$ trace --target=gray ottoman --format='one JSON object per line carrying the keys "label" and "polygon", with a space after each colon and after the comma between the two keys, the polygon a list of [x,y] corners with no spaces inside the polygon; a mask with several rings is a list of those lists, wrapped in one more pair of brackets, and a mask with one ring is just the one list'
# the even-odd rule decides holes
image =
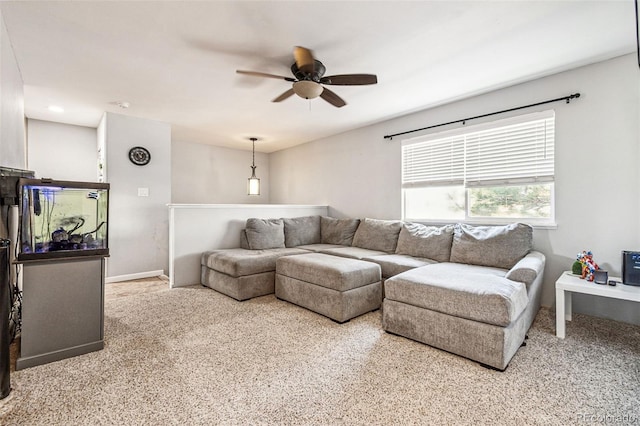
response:
{"label": "gray ottoman", "polygon": [[441,263],[414,269],[397,275],[385,281],[385,294],[382,326],[385,331],[412,339],[479,362],[500,370],[504,370],[523,342],[539,308],[539,293],[541,286],[542,274],[527,288],[525,284],[505,278],[506,270],[481,266],[452,263]]}
{"label": "gray ottoman", "polygon": [[281,257],[276,262],[275,293],[276,297],[303,307],[330,318],[335,321],[341,323],[363,314],[380,308],[382,300],[381,270],[379,265],[364,261],[317,253]]}
{"label": "gray ottoman", "polygon": [[201,258],[201,284],[240,301],[274,293],[274,280],[276,261],[279,257],[307,253],[309,251],[295,248],[286,248],[255,250],[237,248],[204,252]]}

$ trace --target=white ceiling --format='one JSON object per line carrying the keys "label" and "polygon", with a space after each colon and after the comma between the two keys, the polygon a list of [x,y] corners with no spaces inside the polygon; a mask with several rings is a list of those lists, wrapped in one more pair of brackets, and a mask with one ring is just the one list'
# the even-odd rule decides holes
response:
{"label": "white ceiling", "polygon": [[[25,85],[25,114],[32,118],[96,127],[104,110],[171,123],[173,140],[250,149],[249,137],[258,136],[257,151],[271,152],[447,102],[635,51],[636,39],[633,1],[473,1],[200,1],[103,1],[2,1],[0,7]],[[295,44],[310,48],[327,69],[326,75],[353,73],[377,73],[379,83],[374,86],[330,86],[349,103],[339,110],[319,98],[309,101],[294,96],[278,104],[269,101],[289,88],[291,83],[236,74],[235,69],[253,70],[288,76]],[[58,115],[47,110],[49,104],[63,105],[65,112]],[[116,102],[130,102],[128,110],[117,107]]]}

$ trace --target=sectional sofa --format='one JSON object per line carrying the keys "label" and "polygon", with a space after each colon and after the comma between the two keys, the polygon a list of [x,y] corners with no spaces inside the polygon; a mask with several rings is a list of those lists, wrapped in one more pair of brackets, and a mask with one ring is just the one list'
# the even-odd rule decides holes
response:
{"label": "sectional sofa", "polygon": [[279,219],[248,219],[241,235],[239,248],[210,251],[202,254],[201,284],[239,300],[275,293],[276,297],[300,305],[341,323],[382,306],[382,326],[385,331],[427,344],[475,360],[486,366],[504,370],[523,342],[539,308],[545,256],[532,248],[532,227],[518,223],[501,226],[477,226],[466,224],[434,226],[390,220],[364,219],[340,219],[322,216]]}

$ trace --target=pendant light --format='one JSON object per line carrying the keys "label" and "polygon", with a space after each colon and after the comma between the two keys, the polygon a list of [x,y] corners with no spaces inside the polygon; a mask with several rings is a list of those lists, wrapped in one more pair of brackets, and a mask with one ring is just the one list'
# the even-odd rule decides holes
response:
{"label": "pendant light", "polygon": [[256,169],[255,162],[255,143],[257,140],[257,138],[253,137],[249,138],[253,143],[253,155],[252,166],[250,166],[252,170],[252,174],[250,178],[248,178],[248,195],[260,195],[260,179],[256,177],[255,170]]}

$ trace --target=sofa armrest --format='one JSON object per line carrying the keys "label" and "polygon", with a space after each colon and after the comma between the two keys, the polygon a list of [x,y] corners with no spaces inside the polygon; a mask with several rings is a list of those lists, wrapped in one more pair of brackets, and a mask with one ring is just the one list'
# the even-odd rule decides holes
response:
{"label": "sofa armrest", "polygon": [[510,269],[506,275],[506,278],[514,281],[523,282],[528,287],[532,284],[535,279],[543,272],[545,264],[545,256],[541,253],[537,251],[531,251],[521,259]]}

